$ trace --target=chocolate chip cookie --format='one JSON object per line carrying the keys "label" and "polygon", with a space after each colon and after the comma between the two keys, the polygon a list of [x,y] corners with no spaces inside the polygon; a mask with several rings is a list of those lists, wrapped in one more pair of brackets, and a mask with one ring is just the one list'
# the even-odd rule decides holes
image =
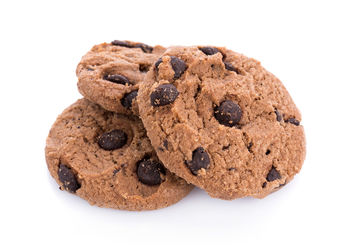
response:
{"label": "chocolate chip cookie", "polygon": [[146,210],[162,208],[175,203],[187,195],[193,187],[168,171],[158,159],[147,137],[140,119],[134,116],[116,115],[85,99],[81,99],[65,110],[57,119],[50,131],[45,151],[48,167],[51,174],[63,190],[73,193],[88,201],[90,204],[105,207],[130,210]]}
{"label": "chocolate chip cookie", "polygon": [[139,86],[151,66],[160,56],[166,49],[160,46],[151,47],[145,44],[128,41],[121,41],[115,40],[115,41],[94,46],[81,60],[77,67],[76,72],[78,79],[78,89],[83,96],[91,101],[100,105],[107,110],[127,114],[138,114],[137,104],[135,104],[135,98],[137,94]]}
{"label": "chocolate chip cookie", "polygon": [[139,90],[138,101],[140,115],[152,144],[161,160],[169,170],[193,184],[207,191],[210,196],[228,200],[247,196],[262,198],[286,184],[300,171],[305,157],[305,138],[300,113],[282,83],[273,75],[264,69],[258,61],[224,48],[202,46],[169,48],[155,64],[148,74]]}

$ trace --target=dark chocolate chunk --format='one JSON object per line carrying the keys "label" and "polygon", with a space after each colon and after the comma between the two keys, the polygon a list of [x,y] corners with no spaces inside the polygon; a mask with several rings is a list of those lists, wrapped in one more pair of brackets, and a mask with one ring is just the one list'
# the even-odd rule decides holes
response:
{"label": "dark chocolate chunk", "polygon": [[60,164],[58,170],[58,174],[59,180],[63,183],[63,187],[68,191],[74,193],[78,190],[81,186],[77,180],[74,173],[73,173],[72,169],[62,164]]}
{"label": "dark chocolate chunk", "polygon": [[144,72],[144,73],[149,71],[150,67],[150,65],[146,64],[139,64],[139,68],[140,72]]}
{"label": "dark chocolate chunk", "polygon": [[134,47],[129,43],[125,41],[115,40],[111,42],[112,44],[112,45],[131,48]]}
{"label": "dark chocolate chunk", "polygon": [[124,76],[116,74],[112,74],[114,75],[106,75],[102,78],[105,80],[115,83],[123,85],[129,85],[130,83],[130,81]]}
{"label": "dark chocolate chunk", "polygon": [[220,52],[217,48],[209,47],[203,47],[199,48],[201,51],[207,55],[213,55]]}
{"label": "dark chocolate chunk", "polygon": [[126,144],[127,140],[127,136],[125,132],[121,130],[116,129],[109,132],[104,133],[98,137],[98,144],[102,149],[107,150],[113,150],[118,149],[122,147]]}
{"label": "dark chocolate chunk", "polygon": [[164,106],[170,104],[174,102],[178,95],[179,94],[176,88],[173,84],[164,84],[159,86],[151,93],[150,98],[152,106],[156,107],[160,106]]}
{"label": "dark chocolate chunk", "polygon": [[159,65],[162,63],[162,58],[159,58],[155,63],[155,68],[157,72],[158,70]]}
{"label": "dark chocolate chunk", "polygon": [[267,175],[266,180],[269,182],[271,182],[278,179],[281,179],[281,176],[278,170],[277,170],[273,165],[271,169]]}
{"label": "dark chocolate chunk", "polygon": [[293,118],[290,118],[285,121],[288,123],[290,123],[295,125],[298,126],[300,125],[300,123],[297,119]]}
{"label": "dark chocolate chunk", "polygon": [[237,73],[238,74],[239,74],[238,69],[234,67],[231,63],[227,62],[224,62],[225,68],[226,69],[230,71],[233,71]]}
{"label": "dark chocolate chunk", "polygon": [[267,150],[265,154],[268,155],[272,152],[268,149]]}
{"label": "dark chocolate chunk", "polygon": [[132,106],[132,101],[136,98],[138,94],[138,90],[135,90],[131,92],[124,95],[125,96],[121,99],[121,103],[125,108],[130,109]]}
{"label": "dark chocolate chunk", "polygon": [[162,183],[161,173],[165,174],[164,166],[161,163],[148,159],[142,161],[138,163],[137,170],[137,175],[139,179],[143,184],[150,185],[158,185]]}
{"label": "dark chocolate chunk", "polygon": [[267,184],[267,182],[265,182],[262,184],[262,188],[265,188]]}
{"label": "dark chocolate chunk", "polygon": [[174,56],[170,56],[171,60],[170,61],[172,67],[175,73],[174,75],[174,79],[178,79],[184,73],[187,68],[187,67],[186,63],[182,60]]}
{"label": "dark chocolate chunk", "polygon": [[280,122],[280,120],[281,122],[283,118],[280,112],[276,109],[275,108],[276,120]]}
{"label": "dark chocolate chunk", "polygon": [[139,43],[140,44],[136,44],[135,47],[136,48],[140,48],[144,51],[142,52],[148,53],[152,53],[153,49],[154,48],[150,46],[145,44]]}
{"label": "dark chocolate chunk", "polygon": [[232,127],[237,124],[238,124],[242,116],[242,111],[239,105],[235,103],[230,100],[225,100],[218,106],[214,108],[214,115],[220,124],[230,127]]}
{"label": "dark chocolate chunk", "polygon": [[146,53],[151,53],[153,51],[153,47],[150,46],[142,43],[138,43],[136,44],[130,43],[126,41],[115,40],[111,42],[112,44],[112,45],[124,47],[131,48],[140,48]]}
{"label": "dark chocolate chunk", "polygon": [[192,156],[192,160],[190,161],[186,161],[186,164],[192,173],[192,174],[197,175],[199,170],[203,168],[204,169],[208,169],[210,165],[210,159],[208,153],[201,147],[199,147],[193,151]]}

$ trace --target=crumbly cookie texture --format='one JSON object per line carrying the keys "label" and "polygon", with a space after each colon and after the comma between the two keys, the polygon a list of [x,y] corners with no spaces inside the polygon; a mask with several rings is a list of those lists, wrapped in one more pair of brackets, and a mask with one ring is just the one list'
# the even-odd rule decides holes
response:
{"label": "crumbly cookie texture", "polygon": [[62,190],[66,190],[79,196],[93,205],[112,208],[130,210],[148,210],[162,208],[173,204],[185,197],[194,187],[166,170],[158,159],[147,137],[140,119],[133,116],[118,115],[105,110],[98,105],[92,103],[85,99],[81,99],[66,109],[57,119],[51,129],[47,140],[45,152],[49,171]]}
{"label": "crumbly cookie texture", "polygon": [[134,114],[138,115],[138,108],[135,102],[139,86],[152,65],[166,49],[161,46],[152,47],[145,44],[129,41],[120,41],[116,40],[109,43],[105,43],[94,46],[87,54],[83,56],[75,71],[78,78],[78,88],[81,94],[89,100],[100,105],[107,110],[125,114]]}
{"label": "crumbly cookie texture", "polygon": [[207,191],[210,196],[228,200],[248,196],[262,198],[286,184],[300,171],[305,157],[305,140],[303,126],[300,125],[301,116],[286,89],[278,79],[262,67],[259,62],[224,48],[196,46],[192,47],[170,47],[162,56],[147,75],[137,97],[139,112],[152,144],[159,158],[169,170],[193,184]]}

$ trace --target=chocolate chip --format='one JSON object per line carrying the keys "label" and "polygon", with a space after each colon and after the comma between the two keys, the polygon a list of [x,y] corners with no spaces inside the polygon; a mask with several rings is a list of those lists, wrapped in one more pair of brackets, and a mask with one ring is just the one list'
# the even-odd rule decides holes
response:
{"label": "chocolate chip", "polygon": [[126,133],[121,130],[116,129],[109,132],[104,133],[98,137],[98,144],[102,149],[107,150],[114,150],[122,147],[126,144],[127,140],[127,136]]}
{"label": "chocolate chip", "polygon": [[158,72],[158,68],[159,66],[162,62],[162,58],[159,58],[155,63],[155,68]]}
{"label": "chocolate chip", "polygon": [[272,152],[268,149],[267,150],[265,154],[268,155]]}
{"label": "chocolate chip", "polygon": [[262,184],[262,188],[265,188],[267,184],[267,182],[265,182]]}
{"label": "chocolate chip", "polygon": [[239,74],[238,69],[234,67],[231,63],[227,62],[224,62],[225,68],[226,69],[230,71],[233,71],[237,73],[238,74]]}
{"label": "chocolate chip", "polygon": [[232,167],[227,169],[229,170],[227,171],[236,171],[236,168]]}
{"label": "chocolate chip", "polygon": [[105,80],[115,83],[123,85],[127,85],[130,84],[130,81],[124,76],[116,74],[112,74],[114,75],[106,75],[102,78]]}
{"label": "chocolate chip", "polygon": [[237,124],[240,120],[242,116],[242,111],[239,105],[235,103],[230,100],[225,100],[218,106],[214,108],[214,115],[220,124],[230,127],[232,127]]}
{"label": "chocolate chip", "polygon": [[59,180],[63,183],[63,187],[68,191],[75,193],[81,186],[77,180],[71,168],[68,167],[62,164],[60,164],[58,170],[58,174]]}
{"label": "chocolate chip", "polygon": [[138,163],[137,170],[137,175],[139,179],[143,184],[150,185],[158,185],[162,183],[161,173],[165,174],[165,171],[163,166],[161,163],[147,159],[142,161]]}
{"label": "chocolate chip", "polygon": [[174,56],[170,56],[171,60],[170,61],[172,67],[175,73],[174,75],[174,79],[178,79],[184,73],[187,68],[187,67],[186,63],[182,60]]}
{"label": "chocolate chip", "polygon": [[217,48],[209,47],[203,47],[199,48],[201,51],[207,55],[213,55],[220,52]]}
{"label": "chocolate chip", "polygon": [[87,70],[90,71],[94,71],[94,69],[88,67]]}
{"label": "chocolate chip", "polygon": [[115,40],[111,42],[112,44],[112,45],[124,47],[132,48],[132,45],[125,41]]}
{"label": "chocolate chip", "polygon": [[138,48],[140,48],[144,51],[142,52],[148,53],[152,53],[153,49],[154,48],[150,46],[145,44],[139,43],[138,45],[137,43],[135,47]]}
{"label": "chocolate chip", "polygon": [[122,106],[128,109],[130,109],[132,106],[132,101],[136,98],[138,94],[138,90],[135,90],[131,92],[124,95],[124,96],[121,100],[121,102]]}
{"label": "chocolate chip", "polygon": [[283,118],[280,112],[276,109],[275,108],[276,120],[280,122],[280,120],[281,122]]}
{"label": "chocolate chip", "polygon": [[285,121],[288,123],[290,123],[295,125],[298,126],[300,125],[300,123],[297,119],[293,118],[290,118]]}
{"label": "chocolate chip", "polygon": [[131,48],[140,48],[146,53],[151,53],[153,51],[153,47],[150,46],[142,43],[133,44],[126,41],[115,40],[111,42],[112,44],[112,45],[124,47]]}
{"label": "chocolate chip", "polygon": [[281,176],[278,170],[277,170],[273,165],[271,169],[267,175],[266,180],[269,182],[271,182],[278,179],[281,179]]}
{"label": "chocolate chip", "polygon": [[197,175],[199,170],[203,168],[204,169],[208,169],[210,165],[210,160],[209,156],[206,151],[201,147],[199,147],[193,151],[192,156],[192,160],[190,161],[186,161],[186,164],[192,173],[192,174]]}
{"label": "chocolate chip", "polygon": [[121,170],[119,169],[114,169],[113,172],[113,176],[114,176]]}
{"label": "chocolate chip", "polygon": [[146,64],[139,64],[139,71],[142,72],[148,72],[149,71],[150,65]]}
{"label": "chocolate chip", "polygon": [[173,84],[164,84],[159,86],[151,93],[150,97],[152,106],[156,107],[161,106],[167,105],[173,103],[179,94],[176,88]]}

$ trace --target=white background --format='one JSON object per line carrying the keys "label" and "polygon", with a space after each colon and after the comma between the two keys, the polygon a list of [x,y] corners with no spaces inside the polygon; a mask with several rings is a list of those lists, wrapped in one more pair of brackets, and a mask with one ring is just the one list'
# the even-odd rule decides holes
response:
{"label": "white background", "polygon": [[[105,2],[75,1],[1,1],[0,6],[0,103],[1,107],[0,140],[0,200],[0,251],[264,251],[349,251],[350,201],[349,191],[350,91],[350,9],[346,1],[197,1],[135,1],[129,0]],[[211,45],[224,46],[260,60],[264,66],[282,80],[302,113],[307,139],[307,158],[299,175],[286,187],[262,200],[248,198],[231,201],[214,200],[197,188],[187,197],[177,204],[165,209],[146,212],[129,212],[94,207],[79,198],[60,190],[47,171],[44,155],[45,140],[49,130],[56,117],[66,107],[80,97],[76,87],[75,68],[80,59],[93,45],[114,39],[139,41],[152,45]]]}

